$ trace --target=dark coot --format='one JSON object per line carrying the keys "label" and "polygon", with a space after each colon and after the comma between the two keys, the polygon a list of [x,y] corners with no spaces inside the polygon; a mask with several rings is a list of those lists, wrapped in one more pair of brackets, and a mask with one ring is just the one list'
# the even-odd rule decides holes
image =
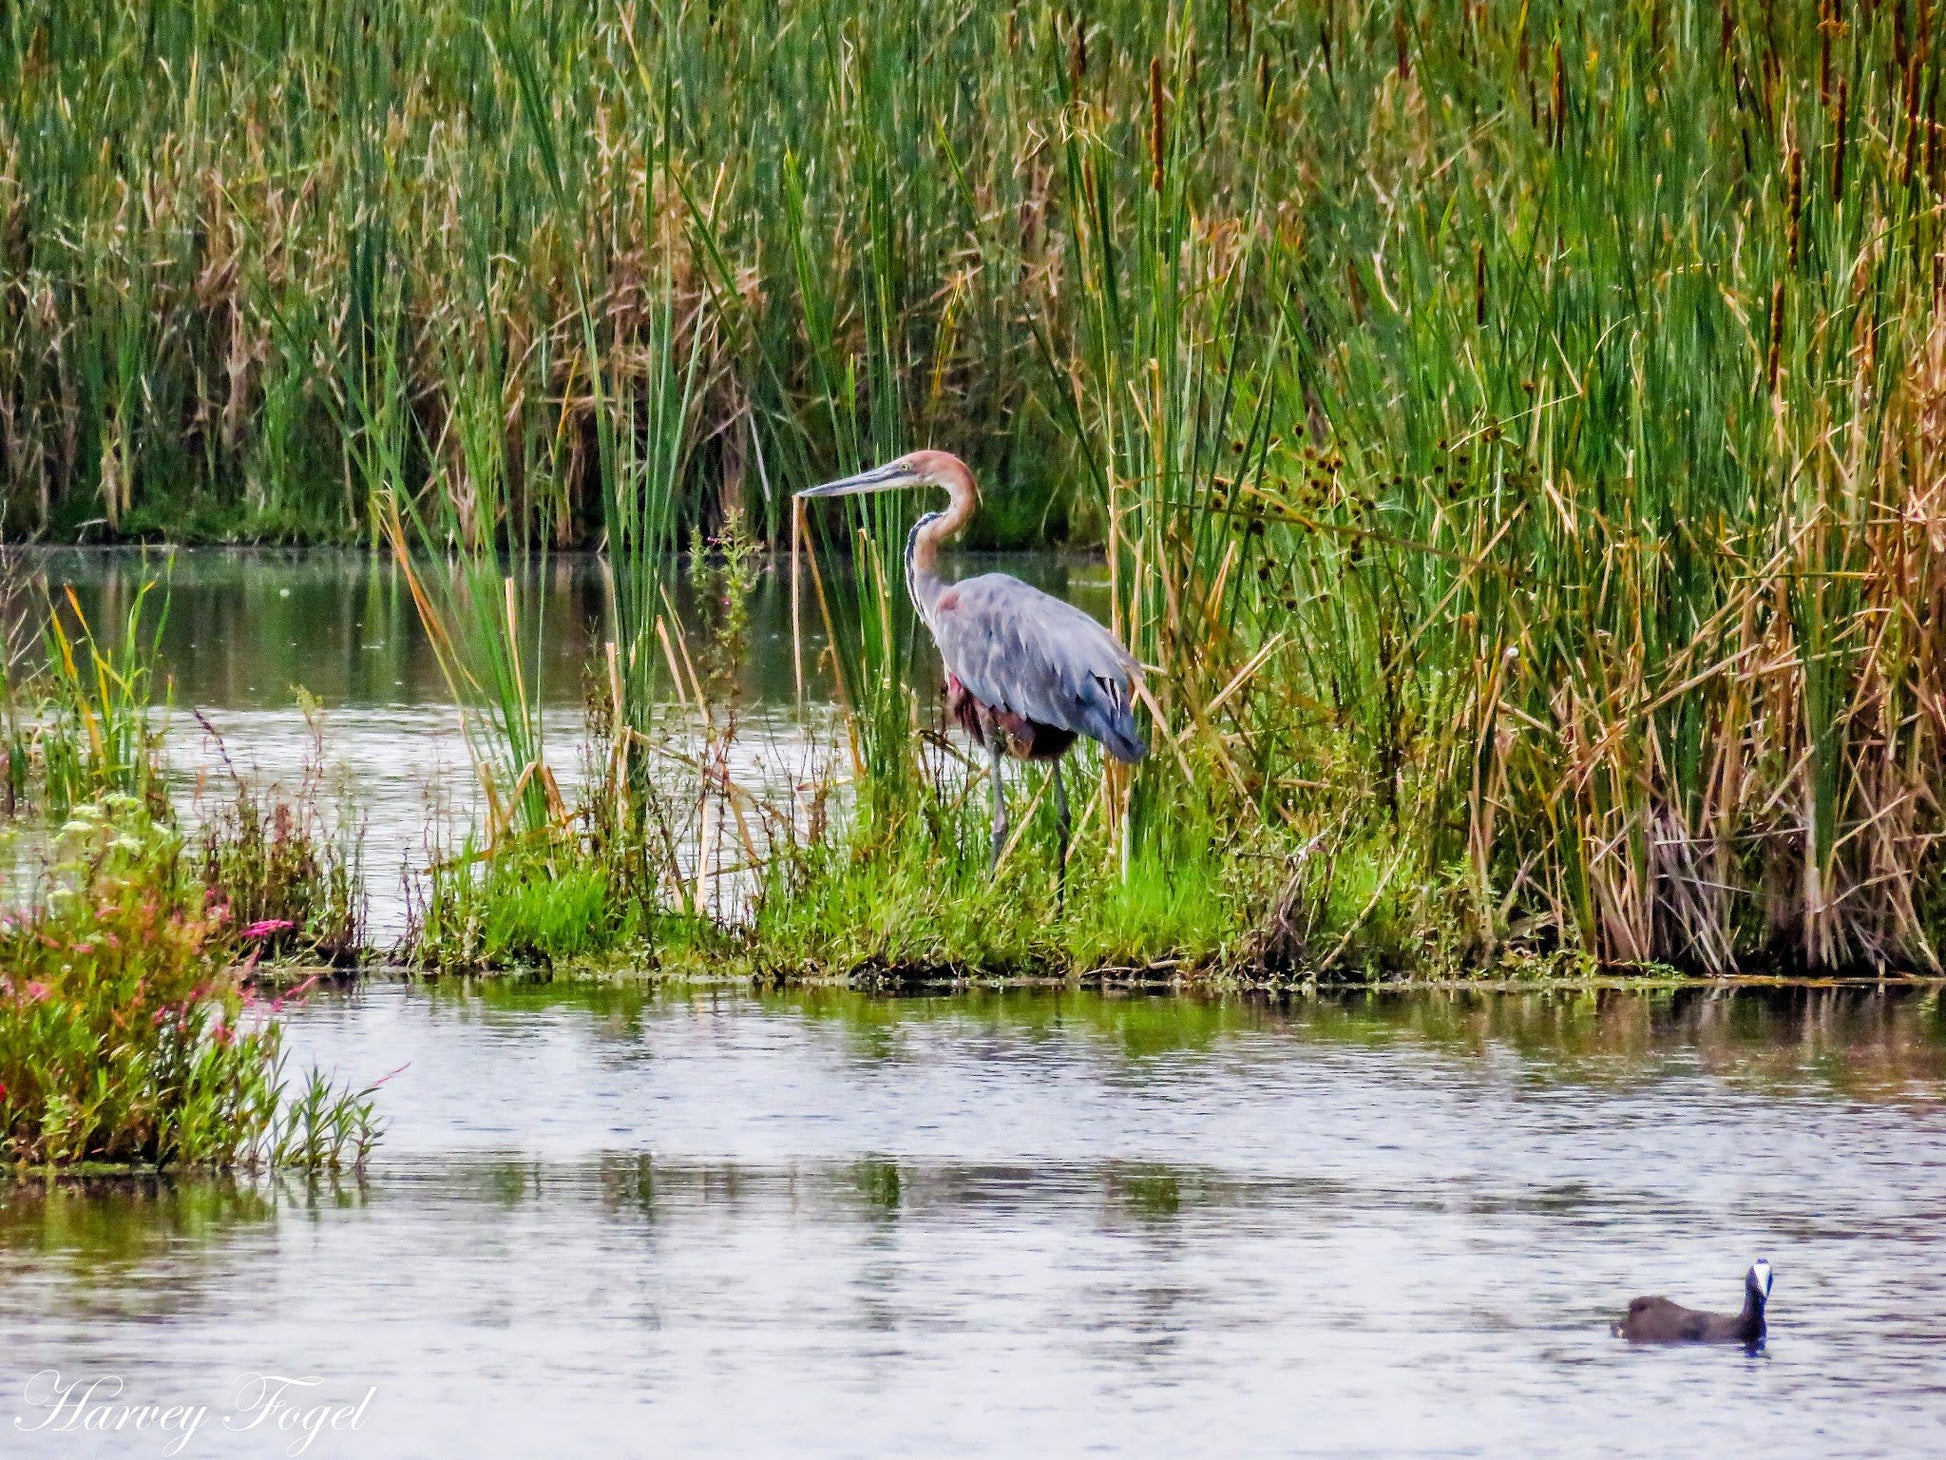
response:
{"label": "dark coot", "polygon": [[1771,1266],[1760,1257],[1746,1273],[1743,1310],[1736,1314],[1720,1314],[1689,1309],[1660,1296],[1640,1297],[1631,1301],[1626,1316],[1612,1325],[1612,1333],[1634,1343],[1739,1343],[1752,1350],[1763,1344],[1766,1333],[1765,1313],[1772,1282]]}

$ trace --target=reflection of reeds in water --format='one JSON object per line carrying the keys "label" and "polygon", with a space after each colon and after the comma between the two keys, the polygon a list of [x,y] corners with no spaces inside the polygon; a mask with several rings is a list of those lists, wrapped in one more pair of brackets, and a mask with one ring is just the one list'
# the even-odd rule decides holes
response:
{"label": "reflection of reeds in water", "polygon": [[[904,1064],[971,1034],[1049,1055],[1167,1069],[1236,1059],[1284,1066],[1295,1049],[1403,1052],[1407,1068],[1423,1074],[1429,1053],[1449,1076],[1575,1088],[1693,1080],[1699,1068],[1747,1087],[1776,1092],[1932,1104],[1946,1071],[1946,1028],[1938,989],[1860,984],[1522,990],[1453,987],[1342,991],[1275,997],[1243,994],[1155,997],[1081,987],[958,987],[894,999],[839,986],[759,990],[754,996],[773,1025],[812,1025],[817,1042],[860,1064]],[[603,1043],[638,1047],[652,1024],[693,1001],[693,992],[614,983],[538,983],[517,980],[451,984],[432,992],[436,1004],[483,1003],[505,1016],[581,1013]]]}

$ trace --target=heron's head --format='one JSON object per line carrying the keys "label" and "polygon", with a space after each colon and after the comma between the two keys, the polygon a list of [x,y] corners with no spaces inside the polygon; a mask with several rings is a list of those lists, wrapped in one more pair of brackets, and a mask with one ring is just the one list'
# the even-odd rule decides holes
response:
{"label": "heron's head", "polygon": [[1766,1302],[1770,1294],[1773,1278],[1772,1268],[1766,1259],[1758,1258],[1750,1269],[1746,1279],[1747,1288],[1757,1294],[1760,1300]]}
{"label": "heron's head", "polygon": [[971,473],[957,457],[943,451],[919,450],[855,475],[801,490],[795,495],[807,499],[881,492],[928,485],[946,488],[957,496],[962,492],[973,493],[974,485]]}

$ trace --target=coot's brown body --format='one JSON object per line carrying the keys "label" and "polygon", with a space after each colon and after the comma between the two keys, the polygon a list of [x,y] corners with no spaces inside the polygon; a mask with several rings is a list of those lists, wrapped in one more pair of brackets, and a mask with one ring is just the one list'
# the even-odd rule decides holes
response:
{"label": "coot's brown body", "polygon": [[1634,1343],[1672,1344],[1693,1343],[1738,1343],[1752,1349],[1763,1343],[1767,1333],[1765,1313],[1771,1282],[1769,1265],[1760,1259],[1746,1274],[1744,1306],[1738,1314],[1722,1314],[1689,1309],[1661,1296],[1638,1297],[1630,1303],[1627,1314],[1612,1326],[1612,1333]]}

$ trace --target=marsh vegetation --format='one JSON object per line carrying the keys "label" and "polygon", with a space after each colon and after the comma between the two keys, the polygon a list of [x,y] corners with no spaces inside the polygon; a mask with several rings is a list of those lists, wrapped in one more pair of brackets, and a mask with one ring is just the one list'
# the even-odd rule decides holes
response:
{"label": "marsh vegetation", "polygon": [[[438,859],[408,957],[439,966],[607,959],[778,976],[1148,969],[1293,978],[1605,968],[1937,970],[1946,535],[1946,326],[1938,22],[1927,3],[1342,3],[919,7],[465,5],[336,0],[318,7],[38,4],[8,12],[0,55],[0,476],[10,533],[360,540],[396,558],[463,713],[486,807],[470,841]],[[1056,919],[1050,808],[1023,773],[1017,845],[988,881],[985,818],[900,587],[901,503],[795,518],[788,492],[925,443],[965,455],[987,488],[988,542],[1054,541],[1102,555],[1111,625],[1146,665],[1153,755],[1135,775],[1085,761],[1071,895]],[[832,772],[777,798],[733,777],[739,605],[766,559],[792,582],[805,704],[836,707]],[[578,543],[602,548],[608,586],[579,745],[548,740],[532,693],[545,634],[512,587],[536,560]],[[669,586],[687,571],[706,610],[684,621]],[[580,756],[592,772],[569,796],[560,768]]]}
{"label": "marsh vegetation", "polygon": [[0,1103],[0,1167],[362,1167],[378,1135],[369,1091],[340,1090],[315,1069],[295,1081],[286,1068],[277,1013],[317,981],[277,989],[257,972],[264,957],[297,951],[312,959],[346,955],[355,947],[355,895],[341,848],[320,837],[309,813],[266,803],[244,782],[190,844],[176,817],[158,759],[153,583],[137,592],[117,648],[101,643],[71,589],[61,596],[14,581],[12,558],[0,559],[0,594],[11,635],[38,618],[40,653],[10,641],[0,680],[0,727],[7,753],[8,816],[0,829]]}

